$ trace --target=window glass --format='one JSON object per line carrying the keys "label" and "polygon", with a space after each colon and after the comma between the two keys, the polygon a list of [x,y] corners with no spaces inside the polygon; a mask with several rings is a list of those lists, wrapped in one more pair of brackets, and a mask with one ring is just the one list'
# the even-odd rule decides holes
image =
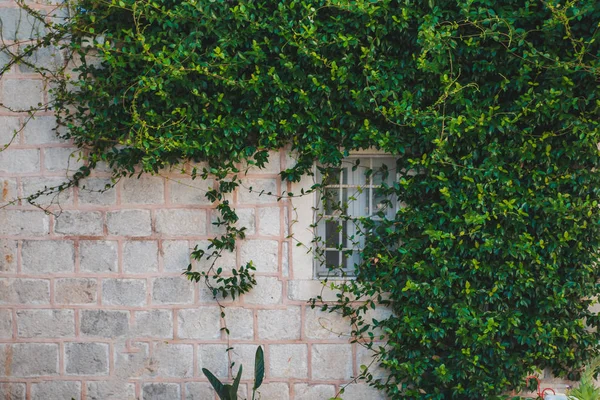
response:
{"label": "window glass", "polygon": [[366,216],[376,221],[382,218],[392,218],[397,210],[397,201],[385,193],[384,189],[393,185],[396,174],[396,161],[391,156],[358,156],[345,159],[340,168],[323,171],[319,170],[317,177],[323,184],[323,191],[318,202],[317,223],[317,245],[320,250],[316,262],[316,272],[319,277],[338,275],[352,275],[356,264],[360,262],[360,253],[364,245],[364,235],[360,220]]}

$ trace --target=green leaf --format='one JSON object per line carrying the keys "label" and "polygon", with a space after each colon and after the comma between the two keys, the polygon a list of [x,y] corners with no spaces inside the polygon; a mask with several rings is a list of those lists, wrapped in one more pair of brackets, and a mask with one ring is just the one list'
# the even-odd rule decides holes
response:
{"label": "green leaf", "polygon": [[229,385],[223,385],[207,368],[202,368],[202,371],[209,381],[214,389],[221,400],[229,400],[229,393],[226,387],[224,387]]}
{"label": "green leaf", "polygon": [[262,346],[258,346],[255,356],[254,377],[254,384],[253,389],[255,390],[259,388],[263,382],[265,370],[264,365],[264,354]]}
{"label": "green leaf", "polygon": [[237,398],[237,394],[239,385],[241,379],[243,367],[244,366],[240,365],[237,375],[234,381],[231,389],[232,397],[233,399]]}

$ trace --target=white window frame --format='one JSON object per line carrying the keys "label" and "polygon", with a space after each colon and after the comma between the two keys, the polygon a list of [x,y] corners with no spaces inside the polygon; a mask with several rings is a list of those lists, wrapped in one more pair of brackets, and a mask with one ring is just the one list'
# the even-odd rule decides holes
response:
{"label": "white window frame", "polygon": [[[349,215],[354,215],[358,218],[372,215],[376,212],[374,208],[374,190],[379,186],[373,184],[372,177],[369,177],[370,182],[358,183],[349,180],[344,184],[342,175],[338,184],[327,187],[332,190],[338,190],[341,202],[343,199],[343,191],[359,187],[363,187],[363,192],[357,195],[348,193],[347,196],[357,198],[353,201],[353,210]],[[327,252],[338,252],[338,263],[342,264],[345,251],[351,251],[355,253],[350,267],[342,268],[347,277],[352,277],[354,270],[354,265],[360,256],[360,247],[342,247],[341,251],[337,248],[325,248],[323,250],[323,257],[316,257],[316,248],[313,248],[314,259],[313,268],[313,274],[316,279],[331,278],[341,278],[341,274],[333,274],[327,267]],[[327,241],[327,222],[336,216],[326,216],[322,199],[322,191],[316,191],[314,197],[315,210],[313,219],[314,227],[314,235],[321,238],[319,245],[325,245]],[[396,157],[392,154],[369,150],[351,152],[342,162],[347,162],[350,170],[356,159],[361,159],[360,167],[365,167],[362,160],[369,160],[368,168],[373,169],[374,159],[384,159],[395,162]],[[362,201],[366,193],[368,197],[368,210],[365,214],[360,212]],[[356,226],[349,227],[352,223],[348,220],[346,230],[346,235],[352,235]],[[388,180],[388,184],[392,184],[398,173],[391,171]],[[394,206],[390,209],[390,213],[396,213],[400,207],[398,203],[394,198]],[[315,164],[315,177],[319,182],[322,178]],[[338,244],[344,240],[343,231],[339,231]],[[356,174],[352,174],[353,179]]]}

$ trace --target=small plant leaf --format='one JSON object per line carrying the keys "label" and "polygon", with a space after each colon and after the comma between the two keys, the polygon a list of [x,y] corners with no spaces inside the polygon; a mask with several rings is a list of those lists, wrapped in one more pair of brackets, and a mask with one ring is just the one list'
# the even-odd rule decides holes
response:
{"label": "small plant leaf", "polygon": [[228,400],[237,400],[237,392],[232,385],[228,384],[225,384],[223,389],[226,396],[225,399]]}
{"label": "small plant leaf", "polygon": [[229,394],[226,387],[227,385],[223,385],[210,371],[205,368],[202,368],[202,371],[209,381],[215,390],[221,400],[230,400]]}
{"label": "small plant leaf", "polygon": [[237,397],[237,393],[242,374],[243,367],[241,364],[237,374],[237,375],[232,385],[231,392],[232,399],[236,399]]}
{"label": "small plant leaf", "polygon": [[264,353],[262,347],[258,346],[255,356],[255,361],[254,380],[255,380],[253,389],[255,390],[259,388],[263,382],[265,370],[264,369]]}

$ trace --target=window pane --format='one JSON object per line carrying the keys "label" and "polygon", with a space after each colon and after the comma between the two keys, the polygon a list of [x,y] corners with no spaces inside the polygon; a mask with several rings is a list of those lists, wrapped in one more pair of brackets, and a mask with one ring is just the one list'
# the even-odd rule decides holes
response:
{"label": "window pane", "polygon": [[338,215],[340,210],[341,206],[339,198],[339,189],[324,189],[324,198],[323,200],[325,204],[325,215]]}
{"label": "window pane", "polygon": [[331,248],[335,248],[339,246],[340,242],[340,224],[336,221],[326,221],[326,247]]}
{"label": "window pane", "polygon": [[375,158],[373,161],[373,169],[372,184],[375,186],[381,186],[384,181],[389,185],[391,181],[395,175],[396,164],[394,160],[385,158],[383,159],[379,159]]}
{"label": "window pane", "polygon": [[340,173],[341,169],[337,168],[329,168],[326,175],[323,175],[323,179],[322,181],[323,185],[329,186],[332,185],[339,185],[340,183]]}
{"label": "window pane", "polygon": [[347,231],[345,231],[344,240],[344,249],[361,249],[364,245],[364,229],[360,221],[348,221]]}
{"label": "window pane", "polygon": [[361,162],[357,168],[353,172],[352,167],[348,168],[349,179],[348,184],[355,186],[363,186],[367,184],[367,178],[365,174],[368,169],[369,165],[369,160],[361,159]]}
{"label": "window pane", "polygon": [[355,266],[357,264],[360,262],[360,255],[358,252],[354,251],[352,252],[345,252],[343,255],[343,265],[345,269],[349,272],[354,272]]}
{"label": "window pane", "polygon": [[342,189],[342,198],[344,209],[345,214],[351,217],[355,217],[365,216],[362,212],[361,201],[362,197],[368,192],[362,187],[354,187],[350,188],[346,188]]}
{"label": "window pane", "polygon": [[371,203],[373,193],[373,189],[369,187],[370,188],[366,188],[363,192],[363,194],[361,197],[361,208],[362,216],[369,216],[372,214],[371,210],[371,206],[375,207],[374,206],[374,203],[372,206]]}
{"label": "window pane", "polygon": [[379,212],[383,212],[387,214],[387,213],[390,208],[389,197],[380,193],[380,191],[376,190],[373,199],[373,215],[374,215]]}
{"label": "window pane", "polygon": [[326,251],[326,267],[338,267],[340,266],[340,262],[339,258],[340,252],[338,251]]}

